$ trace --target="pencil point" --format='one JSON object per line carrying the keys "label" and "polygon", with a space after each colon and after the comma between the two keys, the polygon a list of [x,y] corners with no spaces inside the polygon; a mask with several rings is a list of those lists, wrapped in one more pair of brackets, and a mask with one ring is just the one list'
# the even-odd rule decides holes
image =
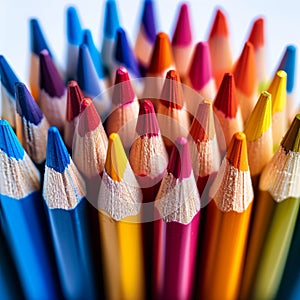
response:
{"label": "pencil point", "polygon": [[71,6],[67,8],[67,17],[66,15],[67,21],[67,34],[68,42],[73,45],[80,45],[82,41],[82,29],[78,14],[76,8],[73,6]]}
{"label": "pencil point", "polygon": [[35,125],[39,124],[43,118],[43,114],[40,109],[39,107],[26,87],[25,84],[21,83],[22,82],[18,82],[15,84],[16,106],[16,110],[20,117],[24,118],[31,123]]}
{"label": "pencil point", "polygon": [[77,68],[77,77],[78,83],[85,96],[93,98],[99,95],[101,91],[100,89],[99,80],[97,73],[87,46],[88,45],[82,44],[81,43],[79,50],[79,54]]}
{"label": "pencil point", "polygon": [[164,84],[162,89],[160,102],[167,107],[177,109],[182,109],[184,104],[183,97],[183,92],[180,80],[179,74],[175,70],[171,70],[167,72],[166,79],[165,78]]}
{"label": "pencil point", "polygon": [[80,112],[80,104],[83,98],[83,95],[78,83],[74,80],[68,82],[67,97],[67,103],[66,118],[68,122],[70,122],[75,119],[74,118],[78,116]]}
{"label": "pencil point", "polygon": [[212,71],[211,58],[209,48],[209,46],[207,42],[199,42],[195,47],[194,53],[191,60],[191,66],[188,74],[193,88],[198,91],[202,89],[212,78]]}
{"label": "pencil point", "polygon": [[224,37],[228,37],[229,33],[227,21],[226,17],[224,13],[221,9],[218,9],[216,12],[214,20],[212,26],[209,36],[209,39],[215,37],[215,36]]}
{"label": "pencil point", "polygon": [[144,3],[142,18],[142,22],[143,28],[149,41],[153,43],[154,43],[156,35],[156,27],[154,13],[154,4],[152,0],[145,0]]}
{"label": "pencil point", "polygon": [[287,74],[284,70],[279,70],[275,75],[268,89],[268,91],[272,96],[272,114],[279,112],[284,110],[286,106],[286,90],[287,78]]}
{"label": "pencil point", "polygon": [[252,26],[251,32],[250,32],[248,40],[254,47],[255,49],[259,47],[263,47],[265,42],[265,22],[264,18],[259,18],[257,19],[256,19]]}
{"label": "pencil point", "polygon": [[254,109],[246,122],[244,131],[247,137],[247,142],[252,142],[258,140],[262,135],[265,132],[271,127],[272,117],[272,105],[271,101],[272,97],[271,94],[264,90],[261,94]]}
{"label": "pencil point", "polygon": [[128,40],[125,31],[121,28],[119,28],[116,34],[116,38],[115,53],[114,53],[116,61],[120,64],[126,67],[129,71],[133,73],[135,77],[140,78],[141,76],[139,69],[138,63],[132,50],[128,42]]}
{"label": "pencil point", "polygon": [[283,138],[281,144],[281,145],[284,149],[286,152],[291,151],[296,152],[300,152],[300,114],[297,114],[294,119],[291,125],[286,134]]}
{"label": "pencil point", "polygon": [[297,50],[295,46],[294,45],[290,45],[286,47],[286,50],[279,65],[278,70],[284,70],[287,74],[287,92],[290,93],[293,91],[295,81],[296,63],[296,58]]}
{"label": "pencil point", "polygon": [[213,139],[215,135],[214,121],[213,117],[212,102],[209,100],[204,100],[203,102],[199,104],[196,115],[193,120],[192,124],[190,128],[190,134],[194,141],[197,142],[208,142],[208,141]]}
{"label": "pencil point", "polygon": [[58,129],[53,126],[48,129],[47,147],[46,154],[46,166],[53,169],[57,172],[62,173],[67,167],[70,163],[70,157],[65,145],[62,139]]}
{"label": "pencil point", "polygon": [[151,74],[155,74],[162,73],[173,65],[173,59],[170,41],[168,36],[165,32],[161,32],[156,35],[155,43],[153,47],[152,55],[148,71]]}
{"label": "pencil point", "polygon": [[177,21],[172,40],[172,45],[177,46],[182,46],[189,45],[192,41],[192,33],[190,20],[188,4],[187,3],[183,3],[180,8],[180,9]]}
{"label": "pencil point", "polygon": [[142,100],[140,104],[139,112],[139,116],[137,122],[136,130],[139,136],[149,136],[147,137],[157,136],[160,132],[158,123],[154,108],[152,102],[149,100]]}
{"label": "pencil point", "polygon": [[118,134],[117,133],[113,133],[109,135],[107,154],[105,165],[105,169],[107,173],[114,181],[118,181],[119,182],[123,179],[124,175],[127,165],[127,159],[122,143]]}
{"label": "pencil point", "polygon": [[246,136],[243,132],[238,132],[233,135],[233,136],[227,151],[226,157],[232,165],[234,167],[240,171],[247,171],[249,170],[248,161],[247,151]]}
{"label": "pencil point", "polygon": [[19,80],[13,71],[3,55],[0,55],[0,78],[1,84],[2,84],[13,99],[15,98],[15,83],[18,82],[19,82]]}
{"label": "pencil point", "polygon": [[233,72],[235,80],[236,86],[237,87],[245,94],[249,96],[251,96],[256,88],[256,73],[255,68],[256,70],[254,51],[253,45],[249,42],[246,42],[244,46],[243,50],[236,64]]}
{"label": "pencil point", "polygon": [[9,123],[5,120],[0,119],[0,151],[3,151],[8,156],[17,160],[19,160],[23,159],[25,151],[24,150],[16,136],[12,128]]}
{"label": "pencil point", "polygon": [[127,69],[123,67],[121,67],[116,70],[115,84],[113,87],[112,97],[112,101],[116,106],[123,105],[133,102],[136,97],[133,89],[131,83]]}
{"label": "pencil point", "polygon": [[35,55],[39,56],[40,52],[43,50],[47,50],[50,56],[52,56],[51,51],[50,51],[43,34],[39,23],[37,19],[30,19],[30,33],[31,47],[31,51],[36,54]]}
{"label": "pencil point", "polygon": [[49,96],[53,97],[61,97],[64,95],[65,91],[65,86],[63,81],[48,51],[46,50],[42,50],[39,55],[40,61],[40,89],[42,89],[46,91]]}
{"label": "pencil point", "polygon": [[189,150],[188,143],[187,139],[184,137],[178,137],[175,141],[175,145],[173,146],[169,162],[167,169],[175,178],[180,179],[189,178],[192,170],[192,166],[191,166]]}
{"label": "pencil point", "polygon": [[215,99],[214,102],[214,106],[225,115],[226,118],[235,118],[235,117],[237,113],[239,104],[237,99],[236,92],[235,82],[234,77],[232,73],[225,73],[219,89]]}
{"label": "pencil point", "polygon": [[120,27],[119,19],[116,2],[115,0],[107,0],[105,4],[104,26],[104,36],[110,39],[114,39],[116,30]]}

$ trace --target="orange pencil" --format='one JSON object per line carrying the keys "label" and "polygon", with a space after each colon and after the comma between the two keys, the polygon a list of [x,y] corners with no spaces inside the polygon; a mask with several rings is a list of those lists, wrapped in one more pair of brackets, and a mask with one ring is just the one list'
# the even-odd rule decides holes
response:
{"label": "orange pencil", "polygon": [[244,46],[243,50],[233,69],[233,73],[235,80],[236,86],[237,96],[241,109],[243,119],[244,123],[248,118],[256,103],[257,99],[257,88],[256,67],[254,50],[253,46],[250,42],[246,42]]}
{"label": "orange pencil", "polygon": [[210,32],[208,39],[209,48],[211,57],[213,75],[216,83],[216,87],[219,88],[225,72],[229,72],[231,70],[233,62],[232,61],[232,55],[229,36],[229,31],[228,24],[225,13],[219,8],[216,12],[215,16]]}

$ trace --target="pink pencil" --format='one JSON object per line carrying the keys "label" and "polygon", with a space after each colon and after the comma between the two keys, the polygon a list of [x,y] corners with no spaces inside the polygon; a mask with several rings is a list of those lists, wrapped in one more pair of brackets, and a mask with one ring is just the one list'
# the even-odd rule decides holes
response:
{"label": "pink pencil", "polygon": [[154,299],[161,299],[184,300],[192,299],[197,247],[200,210],[200,199],[193,173],[191,164],[187,139],[182,137],[176,139],[167,169],[164,176],[155,203],[155,205],[162,219],[155,221],[154,234],[155,239],[154,254]]}

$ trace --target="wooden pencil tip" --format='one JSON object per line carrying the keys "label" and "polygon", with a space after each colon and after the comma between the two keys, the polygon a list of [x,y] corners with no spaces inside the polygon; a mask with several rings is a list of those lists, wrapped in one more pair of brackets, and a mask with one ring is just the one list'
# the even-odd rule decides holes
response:
{"label": "wooden pencil tip", "polygon": [[249,169],[247,151],[246,136],[243,132],[238,132],[233,135],[233,136],[228,148],[226,156],[229,161],[232,165],[234,167],[240,171],[248,171]]}
{"label": "wooden pencil tip", "polygon": [[193,120],[192,124],[190,128],[190,134],[194,141],[197,142],[206,142],[213,139],[215,135],[214,119],[213,116],[212,103],[210,100],[206,99],[201,103],[199,104],[196,115]]}
{"label": "wooden pencil tip", "polygon": [[178,72],[174,70],[173,70],[168,71],[168,72],[162,89],[160,102],[167,107],[177,109],[182,109],[183,105],[184,105],[183,100],[183,92]]}
{"label": "wooden pencil tip", "polygon": [[188,178],[190,176],[192,169],[190,158],[188,143],[187,139],[184,137],[179,137],[175,140],[175,144],[173,147],[167,169],[175,178],[180,179]]}
{"label": "wooden pencil tip", "polygon": [[146,135],[149,137],[158,135],[160,131],[157,119],[153,105],[151,101],[149,100],[143,100],[140,102],[139,115],[137,123],[136,130],[139,136],[143,136]]}
{"label": "wooden pencil tip", "polygon": [[189,12],[189,8],[187,3],[183,3],[180,8],[179,14],[176,25],[172,40],[172,45],[175,46],[183,46],[190,45],[192,41],[192,34],[190,21]]}
{"label": "wooden pencil tip", "polygon": [[246,95],[247,95],[251,96],[254,92],[256,88],[256,66],[255,61],[254,50],[253,46],[250,42],[246,42],[244,46],[243,50],[236,64],[233,72],[235,80],[236,86],[238,88]]}
{"label": "wooden pencil tip", "polygon": [[151,57],[148,73],[153,74],[157,74],[162,73],[173,65],[173,58],[171,46],[169,38],[167,34],[163,32],[161,32],[157,34]]}
{"label": "wooden pencil tip", "polygon": [[235,82],[234,77],[232,73],[225,73],[219,89],[214,102],[214,105],[217,110],[223,112],[226,118],[235,118],[237,113],[239,104],[237,99],[236,92]]}
{"label": "wooden pencil tip", "polygon": [[113,88],[112,97],[112,102],[113,102],[115,106],[123,105],[134,101],[135,97],[135,95],[130,79],[127,69],[123,67],[121,67],[116,70],[115,84]]}
{"label": "wooden pencil tip", "polygon": [[108,175],[111,177],[113,181],[117,181],[119,182],[124,178],[124,174],[127,166],[127,158],[122,143],[118,134],[116,133],[111,133],[108,140],[108,144],[107,155],[105,165],[105,169]]}
{"label": "wooden pencil tip", "polygon": [[75,119],[74,118],[78,116],[80,112],[80,105],[83,98],[83,95],[78,83],[74,80],[68,82],[67,93],[67,105],[66,118],[68,122],[70,122]]}
{"label": "wooden pencil tip", "polygon": [[245,125],[244,131],[247,137],[247,140],[250,142],[258,140],[262,135],[265,132],[270,128],[272,120],[272,105],[271,101],[272,97],[271,94],[266,91],[263,91],[260,96],[255,107]]}
{"label": "wooden pencil tip", "polygon": [[252,26],[252,27],[248,40],[253,45],[255,49],[261,47],[263,47],[265,42],[265,23],[264,18],[260,17],[261,18],[256,19]]}
{"label": "wooden pencil tip", "polygon": [[272,96],[272,114],[279,112],[284,110],[286,106],[286,96],[287,74],[284,70],[281,70],[277,71],[268,89],[268,91]]}
{"label": "wooden pencil tip", "polygon": [[286,134],[283,138],[281,144],[281,145],[285,150],[286,152],[291,151],[296,152],[300,152],[300,114],[297,114],[294,119],[291,125]]}
{"label": "wooden pencil tip", "polygon": [[216,12],[214,20],[212,26],[209,36],[209,40],[210,39],[214,37],[228,37],[229,35],[228,25],[226,17],[224,13],[221,9],[218,9]]}

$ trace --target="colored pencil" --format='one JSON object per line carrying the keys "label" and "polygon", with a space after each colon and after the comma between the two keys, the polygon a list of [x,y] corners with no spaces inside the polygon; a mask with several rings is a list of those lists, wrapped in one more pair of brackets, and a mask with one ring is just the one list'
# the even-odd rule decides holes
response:
{"label": "colored pencil", "polygon": [[299,189],[300,185],[298,173],[299,161],[299,141],[300,115],[297,115],[282,140],[281,145],[272,159],[262,173],[259,185],[259,192],[255,207],[249,240],[249,244],[244,271],[245,276],[242,283],[240,296],[244,299],[273,299],[276,295],[283,272],[296,222],[299,206],[300,196]]}
{"label": "colored pencil", "polygon": [[50,55],[47,50],[42,50],[40,53],[40,82],[39,103],[41,110],[44,114],[48,121],[50,125],[56,126],[60,130],[62,131],[65,123],[66,117],[66,113],[67,91],[65,87],[64,83],[59,73],[54,64]]}
{"label": "colored pencil", "polygon": [[124,67],[120,67],[116,72],[115,84],[113,88],[112,95],[112,109],[109,115],[107,120],[106,129],[108,136],[112,133],[118,133],[125,149],[128,150],[132,144],[135,138],[135,130],[132,129],[136,127],[139,110],[139,103],[137,98],[132,87],[128,72]]}
{"label": "colored pencil", "polygon": [[[209,49],[209,46],[207,42],[198,42],[195,46],[192,58],[191,57],[190,65],[188,73],[188,78],[184,83],[192,88],[196,91],[205,99],[210,99],[210,100],[214,99],[216,92],[215,82],[212,74],[211,61]],[[195,103],[191,101],[187,101],[187,108],[192,114],[196,113],[198,106],[198,102],[194,108]]]}
{"label": "colored pencil", "polygon": [[256,103],[257,99],[257,95],[258,87],[257,89],[256,68],[254,50],[253,46],[250,42],[246,42],[240,56],[236,62],[233,68],[233,74],[235,79],[237,96],[241,110],[244,123],[248,118]]}
{"label": "colored pencil", "polygon": [[266,88],[268,83],[267,76],[267,68],[265,37],[265,21],[263,17],[259,17],[253,21],[249,35],[248,40],[253,46],[254,50],[255,59],[256,67],[256,75],[258,83],[258,91],[261,92]]}
{"label": "colored pencil", "polygon": [[85,97],[81,102],[80,109],[80,113],[74,135],[72,157],[75,164],[85,180],[87,192],[87,197],[91,203],[97,201],[100,185],[101,176],[103,171],[106,157],[108,140],[102,124],[101,120],[91,99]]}
{"label": "colored pencil", "polygon": [[141,210],[142,216],[143,250],[144,254],[145,268],[146,290],[147,299],[152,299],[153,254],[154,230],[154,226],[153,222],[156,218],[154,208],[154,201],[158,191],[163,175],[168,163],[168,157],[159,128],[157,118],[155,114],[154,108],[150,100],[143,100],[140,104],[139,116],[136,127],[136,131],[138,135],[131,147],[129,158],[130,164],[134,172],[141,187],[143,195],[143,205]]}
{"label": "colored pencil", "polygon": [[273,79],[268,88],[268,92],[272,95],[272,126],[273,148],[273,152],[275,152],[279,146],[280,142],[282,138],[286,132],[287,128],[286,103],[287,97],[286,93],[287,75],[285,71],[281,70],[275,74]]}
{"label": "colored pencil", "polygon": [[[189,133],[189,147],[191,155],[191,160],[195,177],[196,179],[198,190],[201,197],[202,203],[205,207],[208,203],[208,192],[220,166],[220,154],[217,139],[215,128],[212,104],[211,100],[204,100],[198,107],[197,113],[194,118]],[[204,196],[204,190],[206,191]]]}
{"label": "colored pencil", "polygon": [[299,244],[300,238],[300,219],[298,215],[295,227],[295,231],[293,237],[286,264],[280,285],[278,292],[276,296],[276,300],[285,299],[295,300],[299,299],[300,293],[300,279],[299,260],[300,242]]}
{"label": "colored pencil", "polygon": [[102,40],[101,53],[103,64],[107,71],[110,75],[115,76],[112,70],[114,63],[113,55],[115,46],[116,32],[120,25],[117,7],[116,0],[106,0],[105,5],[104,14],[103,27],[103,36]]}
{"label": "colored pencil", "polygon": [[239,132],[234,134],[226,154],[216,178],[209,193],[211,200],[207,207],[207,214],[206,219],[210,223],[205,227],[204,252],[204,259],[205,263],[198,287],[198,292],[203,299],[237,299],[240,280],[241,279],[243,263],[246,249],[246,245],[252,207],[253,191],[248,164],[246,138],[245,134]]}
{"label": "colored pencil", "polygon": [[57,128],[51,126],[48,131],[46,165],[45,170],[43,192],[43,197],[45,201],[52,235],[56,258],[63,292],[65,297],[70,299],[79,298],[95,299],[97,294],[95,280],[94,267],[92,257],[91,236],[89,236],[89,230],[87,201],[85,198],[85,187],[84,182],[69,155]]}
{"label": "colored pencil", "polygon": [[140,205],[142,201],[142,193],[129,164],[119,136],[115,133],[112,133],[109,138],[107,155],[99,195],[99,206],[100,210],[99,215],[101,238],[102,251],[105,258],[104,263],[104,276],[106,287],[106,297],[109,299],[144,299],[144,274],[140,217]]}
{"label": "colored pencil", "polygon": [[40,60],[39,55],[42,50],[47,50],[50,56],[52,57],[52,53],[47,43],[38,19],[30,19],[30,46],[31,54],[30,58],[29,77],[29,83],[31,94],[37,102],[39,98],[40,88],[39,81],[40,83]]}
{"label": "colored pencil", "polygon": [[16,102],[16,134],[23,147],[26,151],[32,160],[37,166],[41,166],[41,171],[46,158],[46,146],[47,132],[49,127],[49,123],[41,111],[39,107],[26,87],[23,83],[19,82],[15,84]]}
{"label": "colored pencil", "polygon": [[161,218],[155,222],[154,232],[155,242],[154,255],[155,259],[154,283],[154,295],[155,299],[191,299],[194,286],[193,287],[195,269],[200,210],[200,199],[190,161],[188,143],[187,138],[179,137],[175,142],[167,169],[164,175],[160,188],[156,197],[155,204]]}
{"label": "colored pencil", "polygon": [[271,99],[272,97],[270,93],[265,91],[261,93],[261,94],[256,104],[245,125],[244,132],[247,138],[248,159],[251,177],[254,190],[256,190],[258,186],[259,177],[262,171],[265,166],[271,159],[273,155],[272,123],[272,103]]}
{"label": "colored pencil", "polygon": [[57,280],[55,266],[53,259],[47,224],[45,222],[44,210],[40,192],[40,174],[22,147],[8,122],[4,120],[0,120],[0,158],[2,167],[0,169],[0,197],[2,224],[3,230],[18,271],[25,296],[29,299],[57,299],[59,296],[59,288]]}
{"label": "colored pencil", "polygon": [[15,83],[19,81],[17,77],[4,57],[4,56],[0,55],[0,82],[1,86],[0,107],[0,118],[6,119],[15,130],[16,123],[15,116],[16,112],[15,91],[14,87]]}
{"label": "colored pencil", "polygon": [[184,106],[183,92],[182,87],[180,80],[179,75],[175,70],[170,70],[167,74],[162,90],[159,102],[157,108],[157,115],[158,121],[166,148],[169,154],[171,153],[173,144],[176,138],[180,136],[187,136],[190,125],[189,116]]}
{"label": "colored pencil", "polygon": [[210,52],[213,76],[215,80],[217,89],[218,89],[225,73],[230,71],[232,67],[232,54],[230,42],[228,23],[225,13],[222,9],[217,9],[215,15],[211,28],[208,39],[209,48]]}
{"label": "colored pencil", "polygon": [[[0,226],[0,284],[0,298],[3,300],[20,299],[24,299],[23,290],[22,292],[20,280],[17,273],[15,265],[8,246],[3,234]],[[1,215],[0,217],[0,224],[1,226]]]}
{"label": "colored pencil", "polygon": [[[222,153],[225,152],[226,148],[228,147],[234,133],[238,132],[243,130],[243,123],[240,106],[237,97],[234,77],[232,73],[225,73],[217,94],[214,101],[213,106],[214,112],[219,122],[220,126],[217,126],[217,134],[220,148]],[[225,142],[222,141],[225,139]]]}
{"label": "colored pencil", "polygon": [[192,55],[193,49],[193,44],[192,29],[191,24],[188,3],[183,3],[180,8],[178,15],[176,24],[172,38],[172,49],[175,65],[178,72],[181,78],[184,78],[187,74],[190,60]]}
{"label": "colored pencil", "polygon": [[287,114],[288,124],[290,124],[294,118],[295,114],[299,109],[299,101],[297,101],[295,94],[295,82],[296,72],[297,54],[297,50],[296,46],[292,45],[288,45],[285,50],[282,57],[277,70],[284,70],[287,74],[287,84],[286,88],[287,90]]}
{"label": "colored pencil", "polygon": [[150,99],[156,109],[158,99],[159,99],[161,91],[167,72],[175,68],[173,57],[172,50],[169,38],[167,34],[163,32],[159,32],[156,36],[155,42],[152,53],[149,66],[146,74],[148,78],[145,79],[143,95],[143,99]]}
{"label": "colored pencil", "polygon": [[81,90],[76,81],[73,80],[68,82],[67,91],[66,117],[66,121],[64,127],[64,142],[67,148],[70,150],[72,149],[74,130],[75,132],[75,128],[78,118],[78,116],[80,112],[80,105],[83,98],[84,97]]}
{"label": "colored pencil", "polygon": [[91,31],[87,29],[86,28],[83,32],[83,43],[88,46],[89,52],[91,57],[98,75],[98,76],[103,83],[104,87],[109,87],[110,85],[109,75],[106,69],[104,68],[101,56],[94,42]]}
{"label": "colored pencil", "polygon": [[68,6],[66,13],[66,26],[67,40],[66,63],[66,78],[65,78],[67,82],[71,80],[76,80],[76,74],[77,64],[79,52],[79,47],[82,42],[83,38],[83,32],[81,24],[76,8],[73,6]]}
{"label": "colored pencil", "polygon": [[81,44],[79,50],[79,54],[77,68],[77,78],[78,84],[83,92],[84,96],[92,99],[97,110],[102,119],[106,119],[105,118],[109,112],[110,106],[110,102],[107,93],[103,93],[104,89],[105,89],[103,81],[98,78],[98,75],[90,54],[89,50],[86,44]]}
{"label": "colored pencil", "polygon": [[156,26],[156,22],[155,7],[154,9],[155,2],[152,0],[144,0],[143,5],[142,14],[140,24],[136,38],[134,49],[135,55],[140,67],[141,75],[145,75],[149,65],[151,57],[152,51],[153,46],[155,41],[157,31]]}

